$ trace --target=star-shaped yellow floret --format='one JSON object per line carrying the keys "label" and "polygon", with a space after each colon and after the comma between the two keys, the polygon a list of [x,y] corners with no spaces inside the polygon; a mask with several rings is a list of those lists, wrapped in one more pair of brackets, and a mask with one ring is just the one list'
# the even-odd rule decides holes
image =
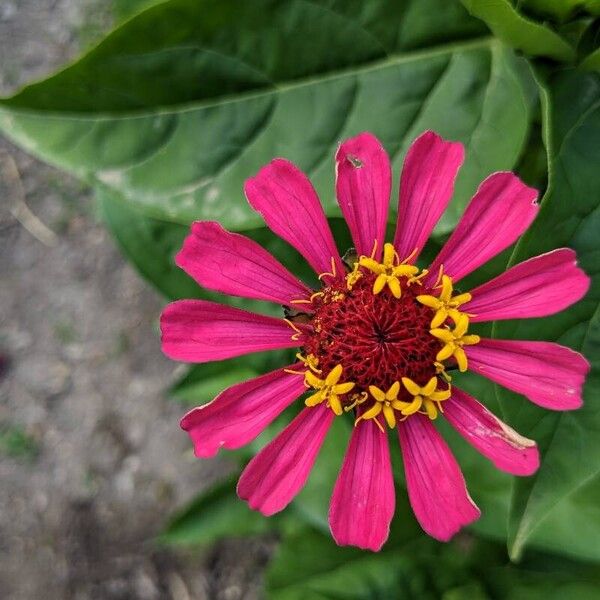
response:
{"label": "star-shaped yellow floret", "polygon": [[465,352],[463,346],[473,345],[479,343],[481,337],[477,335],[466,335],[469,324],[469,316],[461,312],[456,320],[454,329],[446,328],[435,328],[430,330],[430,333],[445,344],[437,354],[435,359],[439,362],[444,361],[452,356],[456,359],[460,372],[466,372],[468,364],[467,357]]}
{"label": "star-shaped yellow floret", "polygon": [[453,297],[453,288],[452,279],[447,275],[443,275],[441,291],[439,297],[431,295],[420,295],[416,297],[417,301],[424,305],[429,307],[436,311],[431,323],[431,328],[437,328],[445,322],[448,317],[451,317],[454,321],[458,320],[461,313],[457,310],[461,305],[470,301],[472,297],[470,293],[465,293],[459,294]]}
{"label": "star-shaped yellow floret", "polygon": [[388,243],[384,244],[383,261],[381,264],[372,258],[364,256],[360,256],[359,264],[377,275],[373,287],[373,292],[376,296],[387,286],[395,298],[400,298],[402,293],[399,277],[408,277],[410,282],[419,280],[415,276],[420,272],[417,266],[401,263],[392,244]]}
{"label": "star-shaped yellow floret", "polygon": [[306,406],[313,407],[325,401],[335,414],[339,416],[343,413],[342,403],[339,397],[349,392],[355,387],[355,382],[348,382],[340,383],[340,379],[344,368],[339,364],[332,369],[324,379],[319,378],[312,371],[307,370],[304,375],[305,386],[313,388],[317,390],[314,394],[310,395],[305,401]]}
{"label": "star-shaped yellow floret", "polygon": [[356,423],[361,420],[374,419],[383,412],[383,415],[389,427],[391,428],[395,427],[396,423],[395,409],[399,411],[402,403],[398,400],[398,396],[400,389],[400,382],[394,382],[386,392],[375,386],[369,386],[369,391],[375,402],[372,407],[367,410],[357,419]]}
{"label": "star-shaped yellow floret", "polygon": [[315,373],[320,374],[321,370],[318,367],[319,361],[317,357],[313,354],[307,354],[305,358],[301,353],[296,353],[296,358],[300,361],[310,370]]}
{"label": "star-shaped yellow floret", "polygon": [[401,402],[405,406],[400,410],[404,416],[409,416],[419,411],[424,412],[428,415],[431,420],[435,419],[438,414],[438,409],[442,411],[440,403],[451,396],[451,389],[449,384],[447,389],[439,390],[437,388],[439,380],[435,375],[424,386],[420,386],[410,378],[406,377],[402,377],[402,382],[407,391],[415,398],[410,402]]}

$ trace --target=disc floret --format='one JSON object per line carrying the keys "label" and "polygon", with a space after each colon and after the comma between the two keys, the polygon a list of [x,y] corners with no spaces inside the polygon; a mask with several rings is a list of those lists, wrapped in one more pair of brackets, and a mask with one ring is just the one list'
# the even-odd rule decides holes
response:
{"label": "disc floret", "polygon": [[351,382],[340,382],[343,370],[342,365],[336,365],[327,375],[323,380],[313,373],[310,369],[305,372],[305,385],[318,391],[309,396],[305,401],[306,406],[313,407],[325,401],[335,414],[339,416],[343,413],[342,401],[340,397],[345,395],[353,389],[356,383]]}
{"label": "disc floret", "polygon": [[[435,419],[441,410],[441,403],[451,395],[450,377],[445,370],[456,365],[463,371],[466,367],[466,355],[462,347],[479,341],[478,336],[466,335],[469,323],[468,314],[459,312],[458,307],[471,299],[469,294],[454,295],[451,277],[442,274],[430,288],[422,282],[427,272],[400,259],[392,244],[385,244],[381,264],[372,257],[355,257],[343,280],[340,276],[311,296],[312,314],[308,315],[310,331],[307,335],[303,353],[297,356],[306,367],[304,374],[306,386],[316,391],[306,400],[306,405],[312,407],[325,401],[337,416],[355,409],[357,414],[356,422],[373,419],[381,429],[386,422],[390,428],[418,411]],[[432,322],[440,325],[432,329]]]}
{"label": "disc floret", "polygon": [[470,301],[472,297],[470,293],[463,293],[453,296],[453,286],[452,279],[447,275],[441,275],[441,288],[439,296],[425,294],[417,296],[417,301],[435,311],[431,324],[431,329],[440,327],[449,317],[456,321],[460,315],[458,308],[462,305]]}
{"label": "disc floret", "polygon": [[359,265],[369,270],[377,276],[373,284],[373,294],[378,295],[387,286],[395,298],[400,299],[402,292],[401,278],[404,278],[407,285],[416,281],[427,274],[427,270],[417,277],[420,271],[418,267],[407,263],[410,257],[403,261],[401,261],[393,245],[386,242],[384,246],[383,257],[383,262],[379,263],[372,257],[361,256],[359,259]]}
{"label": "disc floret", "polygon": [[413,398],[410,403],[402,403],[406,405],[401,407],[402,414],[406,417],[417,412],[424,410],[431,420],[435,419],[438,415],[438,411],[443,412],[441,402],[450,398],[451,394],[451,387],[449,383],[447,389],[437,389],[440,383],[438,377],[434,376],[424,386],[420,386],[410,378],[406,377],[402,377],[402,382],[405,388]]}
{"label": "disc floret", "polygon": [[[362,420],[374,419],[382,412],[385,420],[390,428],[396,427],[396,411],[401,409],[403,404],[397,397],[401,389],[399,381],[395,381],[386,392],[375,386],[369,386],[369,392],[374,401],[373,405],[359,416],[356,422]],[[377,419],[376,424],[381,425]]]}
{"label": "disc floret", "polygon": [[453,328],[447,326],[443,328],[435,328],[430,331],[431,335],[443,342],[443,346],[436,356],[436,361],[444,361],[452,357],[456,360],[460,372],[465,372],[468,367],[468,360],[463,346],[473,345],[479,343],[481,337],[477,335],[467,335],[469,323],[469,316],[464,313],[459,313],[456,318]]}

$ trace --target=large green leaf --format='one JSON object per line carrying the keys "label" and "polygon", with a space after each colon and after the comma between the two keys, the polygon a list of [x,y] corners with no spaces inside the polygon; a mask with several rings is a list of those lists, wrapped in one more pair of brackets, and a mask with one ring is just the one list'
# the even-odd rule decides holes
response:
{"label": "large green leaf", "polygon": [[566,70],[549,76],[544,88],[545,139],[549,158],[549,185],[538,217],[511,257],[516,262],[559,246],[569,246],[576,249],[581,266],[592,278],[592,287],[585,299],[567,311],[545,319],[500,323],[495,330],[496,337],[505,338],[556,340],[583,352],[593,365],[585,390],[583,408],[572,412],[554,413],[540,409],[504,390],[500,390],[501,399],[511,424],[522,433],[539,441],[543,456],[541,467],[535,476],[517,480],[514,490],[509,526],[509,546],[512,557],[518,558],[528,541],[536,541],[568,553],[600,560],[600,521],[591,519],[574,534],[574,528],[565,525],[583,523],[581,506],[593,507],[599,501],[597,480],[600,473],[600,411],[598,403],[600,380],[600,176],[596,159],[600,142],[600,75]]}
{"label": "large green leaf", "polygon": [[600,548],[598,523],[600,519],[600,476],[597,475],[588,482],[579,487],[572,493],[565,496],[554,506],[536,529],[532,532],[531,537],[527,543],[531,546],[539,548],[585,560],[600,561]]}
{"label": "large green leaf", "polygon": [[202,0],[173,0],[152,7],[126,22],[80,61],[44,82],[30,86],[12,98],[0,100],[0,130],[30,152],[89,181],[103,183],[150,216],[182,223],[201,218],[217,219],[229,228],[242,229],[260,226],[259,218],[249,209],[241,191],[244,180],[275,155],[287,156],[311,175],[330,215],[338,214],[333,197],[333,155],[339,140],[368,128],[380,137],[392,155],[396,174],[410,141],[428,127],[467,144],[467,159],[457,184],[456,200],[440,227],[448,231],[479,182],[493,170],[513,168],[522,150],[530,118],[530,90],[520,62],[490,37],[475,37],[485,33],[482,23],[470,17],[457,0],[379,0],[372,2],[324,0]]}
{"label": "large green leaf", "polygon": [[574,48],[556,32],[546,25],[535,21],[521,13],[510,0],[461,0],[470,13],[482,19],[499,38],[512,47],[521,50],[531,56],[543,56],[565,61],[573,61],[576,55]]}

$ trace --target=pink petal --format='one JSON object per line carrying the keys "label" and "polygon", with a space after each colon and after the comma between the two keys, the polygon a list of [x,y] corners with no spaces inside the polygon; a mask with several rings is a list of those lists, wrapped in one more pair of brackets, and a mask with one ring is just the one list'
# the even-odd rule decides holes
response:
{"label": "pink petal", "polygon": [[568,348],[555,343],[547,342],[482,339],[478,345],[465,347],[470,369],[513,391],[524,395],[534,403],[552,410],[570,410],[582,406],[582,387],[590,367],[586,359],[580,354]]}
{"label": "pink petal", "polygon": [[315,190],[306,175],[290,162],[284,159],[275,159],[260,170],[256,176],[247,180],[244,187],[246,196],[251,206],[262,215],[269,228],[299,251],[318,274],[331,272],[333,258],[338,275],[344,272],[340,257],[324,213]]}
{"label": "pink petal", "polygon": [[438,277],[439,266],[443,265],[445,273],[453,278],[454,282],[459,280],[512,244],[528,227],[535,217],[539,208],[536,202],[538,192],[522,183],[514,174],[507,172],[499,172],[491,175],[483,182],[470,202],[456,228],[430,267],[429,283]]}
{"label": "pink petal", "polygon": [[370,256],[376,243],[376,260],[380,257],[384,245],[391,188],[391,167],[388,155],[377,138],[369,133],[363,133],[342,143],[336,154],[336,195],[343,214],[348,224],[358,255]]}
{"label": "pink petal", "polygon": [[491,460],[497,468],[515,475],[531,475],[539,468],[539,453],[535,442],[520,435],[494,415],[475,399],[460,389],[452,387],[452,397],[443,403],[444,416],[455,429],[484,456]]}
{"label": "pink petal", "polygon": [[375,551],[379,551],[387,539],[395,507],[395,494],[387,435],[378,428],[373,420],[360,422],[354,429],[346,455],[332,495],[329,516],[330,527],[333,537],[338,545],[351,545]]}
{"label": "pink petal", "polygon": [[211,403],[190,410],[182,419],[181,426],[189,435],[194,445],[195,455],[201,459],[215,456],[220,448],[235,449],[240,448],[254,439],[286,408],[306,390],[301,376],[289,373],[281,368],[261,376],[235,385],[220,393]]}
{"label": "pink petal", "polygon": [[162,348],[166,355],[175,360],[199,363],[220,360],[254,352],[300,346],[303,342],[292,338],[294,332],[286,321],[203,300],[180,300],[166,306],[161,316]]}
{"label": "pink petal", "polygon": [[306,408],[272,441],[253,458],[243,472],[238,483],[237,490],[239,497],[247,501],[250,507],[268,516],[283,510],[302,489],[314,464],[315,460],[334,418],[334,413],[324,403],[312,408]]}
{"label": "pink petal", "polygon": [[192,226],[190,235],[186,239],[181,250],[176,257],[176,263],[202,286],[214,290],[228,294],[249,298],[271,301],[281,304],[290,305],[293,300],[309,298],[311,292],[270,254],[254,241],[241,235],[228,232],[215,222],[196,222]]}
{"label": "pink petal", "polygon": [[395,248],[403,260],[417,250],[411,262],[415,261],[449,202],[453,194],[455,179],[464,160],[464,149],[461,143],[447,141],[431,131],[426,131],[413,142],[406,156],[401,176],[397,225],[394,242]]}
{"label": "pink petal", "polygon": [[460,468],[450,450],[427,416],[416,413],[397,425],[403,458],[408,494],[415,515],[422,528],[431,536],[441,541],[447,541],[463,527],[478,519],[481,513],[468,494]]}
{"label": "pink petal", "polygon": [[472,300],[460,309],[475,315],[471,318],[471,322],[480,322],[505,319],[541,317],[559,312],[582,298],[586,293],[590,284],[590,278],[577,266],[575,251],[563,248],[532,258],[513,267],[494,279],[472,290]]}

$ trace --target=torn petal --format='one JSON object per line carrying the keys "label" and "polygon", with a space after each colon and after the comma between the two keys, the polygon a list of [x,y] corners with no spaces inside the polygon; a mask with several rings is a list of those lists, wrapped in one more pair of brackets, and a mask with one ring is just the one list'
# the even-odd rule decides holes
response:
{"label": "torn petal", "polygon": [[539,453],[535,442],[520,435],[485,408],[482,404],[460,389],[452,387],[452,398],[444,402],[444,416],[453,427],[475,448],[499,469],[515,475],[525,476],[533,473],[539,468]]}

